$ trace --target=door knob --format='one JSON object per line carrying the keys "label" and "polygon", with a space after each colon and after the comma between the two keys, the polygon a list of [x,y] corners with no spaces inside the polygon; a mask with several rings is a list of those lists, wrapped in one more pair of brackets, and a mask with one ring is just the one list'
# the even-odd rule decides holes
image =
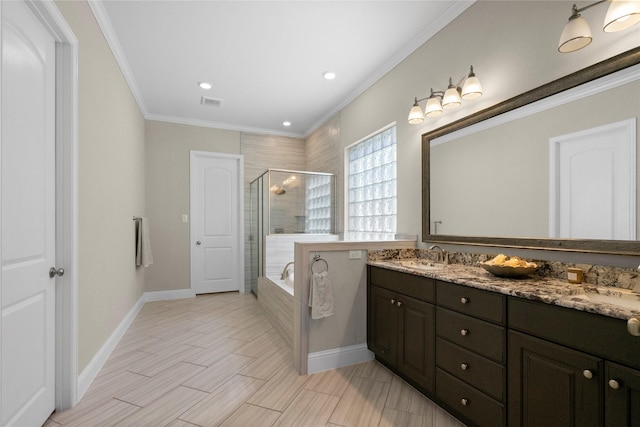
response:
{"label": "door knob", "polygon": [[196,244],[196,245],[200,246],[198,245],[201,245],[201,241],[197,241]]}
{"label": "door knob", "polygon": [[49,271],[49,274],[50,278],[54,278],[56,275],[61,277],[62,276],[63,276],[65,272],[63,268],[56,269],[55,267],[51,267]]}

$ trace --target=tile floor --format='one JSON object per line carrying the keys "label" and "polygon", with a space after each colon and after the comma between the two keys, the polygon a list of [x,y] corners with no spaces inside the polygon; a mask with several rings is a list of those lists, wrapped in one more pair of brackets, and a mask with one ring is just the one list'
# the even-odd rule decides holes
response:
{"label": "tile floor", "polygon": [[460,423],[375,361],[310,375],[299,376],[293,367],[291,351],[272,327],[253,294],[224,293],[199,296],[193,299],[146,303],[85,395],[75,408],[51,415],[44,427],[71,426],[169,426],[173,427],[218,426],[260,427],[265,426],[355,426],[370,427],[374,426],[461,427]]}

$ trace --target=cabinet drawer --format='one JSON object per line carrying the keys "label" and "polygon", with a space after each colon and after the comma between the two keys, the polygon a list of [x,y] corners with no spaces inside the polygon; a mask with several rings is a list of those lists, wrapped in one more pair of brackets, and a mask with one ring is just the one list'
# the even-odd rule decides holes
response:
{"label": "cabinet drawer", "polygon": [[426,302],[435,302],[435,280],[430,278],[418,276],[377,267],[369,266],[369,284],[388,289]]}
{"label": "cabinet drawer", "polygon": [[437,305],[446,307],[461,313],[466,314],[503,325],[506,323],[506,297],[501,294],[440,281],[436,281],[436,293]]}
{"label": "cabinet drawer", "polygon": [[447,407],[479,426],[497,427],[506,425],[506,411],[505,407],[502,403],[498,402],[440,369],[436,367],[436,391],[438,396]]}
{"label": "cabinet drawer", "polygon": [[505,343],[506,335],[505,328],[497,325],[439,307],[436,308],[436,334],[441,337],[449,341],[501,363],[505,363]]}
{"label": "cabinet drawer", "polygon": [[506,371],[505,367],[470,351],[442,339],[438,338],[436,342],[436,364],[440,368],[498,400],[505,403]]}
{"label": "cabinet drawer", "polygon": [[640,337],[634,337],[627,332],[627,321],[596,314],[519,298],[509,297],[509,328],[518,330],[563,345],[638,369],[640,369]]}

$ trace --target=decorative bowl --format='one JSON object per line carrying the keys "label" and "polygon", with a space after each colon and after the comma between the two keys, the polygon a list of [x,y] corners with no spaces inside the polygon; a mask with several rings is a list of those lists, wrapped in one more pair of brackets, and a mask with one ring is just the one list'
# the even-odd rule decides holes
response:
{"label": "decorative bowl", "polygon": [[533,273],[537,270],[538,266],[524,267],[520,266],[518,267],[504,266],[487,264],[480,262],[480,266],[490,273],[496,276],[501,277],[514,278],[523,277]]}

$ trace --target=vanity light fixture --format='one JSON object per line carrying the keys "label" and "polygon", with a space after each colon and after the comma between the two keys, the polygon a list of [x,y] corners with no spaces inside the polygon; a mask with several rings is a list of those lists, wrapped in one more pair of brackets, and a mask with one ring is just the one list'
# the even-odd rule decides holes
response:
{"label": "vanity light fixture", "polygon": [[[479,80],[475,74],[472,66],[470,66],[470,72],[466,75],[454,86],[451,77],[449,80],[449,85],[446,91],[435,91],[431,88],[429,97],[419,99],[416,97],[413,105],[409,113],[408,120],[409,124],[418,124],[423,122],[425,117],[434,117],[440,115],[447,109],[452,109],[458,107],[462,104],[462,100],[472,100],[482,96],[482,88]],[[419,103],[427,99],[424,112]]]}
{"label": "vanity light fixture", "polygon": [[558,46],[558,51],[562,53],[567,53],[576,51],[585,47],[591,43],[592,39],[591,31],[587,22],[580,13],[592,7],[604,2],[608,1],[610,4],[603,23],[603,31],[608,32],[617,32],[628,28],[640,22],[640,1],[634,0],[601,0],[578,9],[575,3],[573,4],[571,14],[561,34]]}

